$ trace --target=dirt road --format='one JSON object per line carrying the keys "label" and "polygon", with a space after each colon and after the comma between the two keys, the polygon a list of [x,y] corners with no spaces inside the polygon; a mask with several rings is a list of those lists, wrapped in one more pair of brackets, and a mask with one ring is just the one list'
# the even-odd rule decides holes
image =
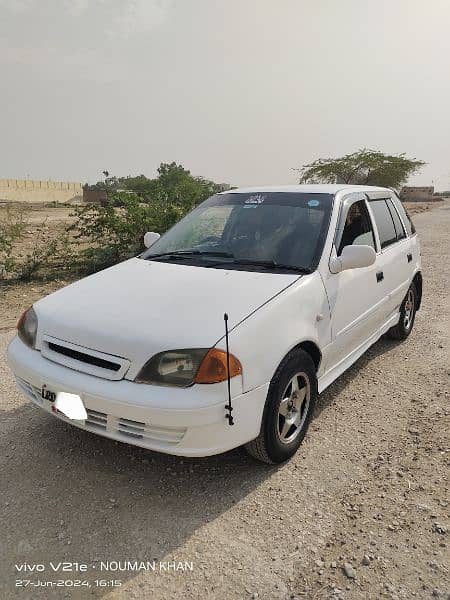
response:
{"label": "dirt road", "polygon": [[[214,458],[189,460],[160,455],[109,441],[70,427],[39,411],[18,394],[3,355],[13,331],[0,331],[0,420],[1,526],[0,598],[215,598],[219,599],[250,598],[268,599],[309,598],[449,598],[449,499],[447,474],[449,455],[449,258],[450,202],[414,217],[423,244],[424,298],[412,336],[402,344],[383,339],[321,396],[315,419],[297,457],[279,468],[256,464],[239,450]],[[34,581],[89,580],[91,587],[22,588],[15,588],[16,579]],[[155,570],[104,570],[101,561],[154,561]],[[50,572],[49,562],[74,561],[88,564],[88,573]],[[45,573],[16,572],[14,564],[45,564]],[[100,580],[121,580],[121,587],[94,585]]]}

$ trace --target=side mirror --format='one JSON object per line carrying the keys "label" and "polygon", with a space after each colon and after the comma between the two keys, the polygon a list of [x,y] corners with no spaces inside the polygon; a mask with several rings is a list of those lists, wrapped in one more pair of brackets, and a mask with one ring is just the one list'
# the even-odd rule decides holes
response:
{"label": "side mirror", "polygon": [[160,234],[155,232],[146,232],[144,236],[144,244],[146,248],[150,248],[160,237]]}
{"label": "side mirror", "polygon": [[330,261],[330,269],[332,273],[338,273],[342,271],[350,269],[367,267],[373,265],[376,259],[376,255],[375,251],[371,246],[365,245],[350,245],[344,247],[340,256],[333,256]]}

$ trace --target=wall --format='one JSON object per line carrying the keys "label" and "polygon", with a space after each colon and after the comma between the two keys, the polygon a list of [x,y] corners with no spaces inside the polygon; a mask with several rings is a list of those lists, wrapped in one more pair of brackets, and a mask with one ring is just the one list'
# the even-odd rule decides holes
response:
{"label": "wall", "polygon": [[54,201],[61,202],[65,202],[76,199],[81,199],[83,194],[82,184],[74,182],[62,182],[29,180],[7,179],[0,179],[0,201],[48,203]]}

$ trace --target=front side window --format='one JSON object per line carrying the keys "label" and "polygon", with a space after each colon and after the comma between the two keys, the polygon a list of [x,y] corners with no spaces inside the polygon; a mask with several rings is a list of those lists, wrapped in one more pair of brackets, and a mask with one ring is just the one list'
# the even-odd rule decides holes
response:
{"label": "front side window", "polygon": [[283,192],[237,193],[216,194],[200,205],[185,217],[157,241],[142,257],[149,260],[162,260],[202,266],[236,268],[248,270],[281,266],[310,270],[315,268],[319,260],[327,233],[334,195],[315,193],[311,194]]}
{"label": "front side window", "polygon": [[397,236],[393,220],[386,201],[385,199],[380,199],[378,200],[372,200],[370,204],[375,220],[379,235],[381,247],[382,249],[396,242],[397,240]]}
{"label": "front side window", "polygon": [[364,201],[360,200],[352,204],[348,211],[341,239],[338,250],[338,256],[340,256],[344,247],[350,245],[368,245],[375,249],[375,242],[372,224]]}

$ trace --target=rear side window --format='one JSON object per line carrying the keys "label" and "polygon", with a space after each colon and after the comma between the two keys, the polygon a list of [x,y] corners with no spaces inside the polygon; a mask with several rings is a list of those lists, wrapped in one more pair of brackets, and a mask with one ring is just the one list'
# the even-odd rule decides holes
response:
{"label": "rear side window", "polygon": [[387,202],[394,224],[396,232],[397,240],[400,240],[406,238],[406,234],[403,225],[399,216],[391,200],[388,200]]}
{"label": "rear side window", "polygon": [[375,220],[380,239],[381,249],[382,249],[397,241],[397,236],[393,220],[386,201],[387,200],[382,199],[378,200],[372,200],[370,204]]}
{"label": "rear side window", "polygon": [[393,196],[392,201],[401,217],[410,236],[417,232],[412,221],[410,217],[405,208],[400,200],[397,196]]}

